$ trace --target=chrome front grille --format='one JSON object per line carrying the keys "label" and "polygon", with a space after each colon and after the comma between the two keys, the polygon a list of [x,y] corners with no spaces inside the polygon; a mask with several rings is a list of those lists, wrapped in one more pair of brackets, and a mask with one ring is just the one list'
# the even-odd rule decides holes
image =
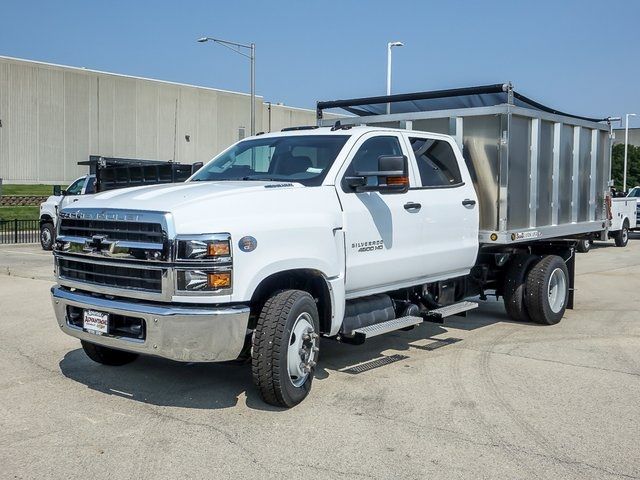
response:
{"label": "chrome front grille", "polygon": [[[62,286],[111,296],[170,302],[174,296],[197,295],[207,294],[200,292],[188,292],[178,289],[177,278],[183,270],[231,271],[231,255],[226,262],[180,261],[176,259],[176,247],[178,240],[171,213],[128,210],[76,209],[68,208],[61,211],[54,251],[57,281]],[[231,293],[230,289],[209,293],[219,295],[227,295]]]}
{"label": "chrome front grille", "polygon": [[173,240],[175,236],[172,219],[170,213],[111,209],[76,209],[68,208],[61,211],[54,251],[56,259],[56,274],[60,284],[70,288],[87,289],[97,293],[143,299],[169,301],[173,293]]}
{"label": "chrome front grille", "polygon": [[157,223],[117,221],[71,218],[61,218],[60,222],[59,231],[60,236],[90,238],[97,236],[104,236],[110,240],[115,241],[121,241],[162,244],[165,239],[166,240],[161,223]]}
{"label": "chrome front grille", "polygon": [[122,289],[130,289],[156,293],[162,293],[162,268],[135,267],[105,263],[89,262],[67,258],[58,258],[58,277],[72,281]]}

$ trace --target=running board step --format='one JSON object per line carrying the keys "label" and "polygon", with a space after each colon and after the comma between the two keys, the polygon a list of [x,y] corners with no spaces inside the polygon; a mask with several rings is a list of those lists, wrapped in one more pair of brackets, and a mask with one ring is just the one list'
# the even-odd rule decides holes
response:
{"label": "running board step", "polygon": [[413,316],[407,316],[398,318],[356,329],[352,333],[353,343],[362,344],[366,339],[388,333],[394,331],[399,330],[420,324],[425,320],[421,317]]}
{"label": "running board step", "polygon": [[478,303],[474,302],[466,301],[458,303],[438,308],[439,309],[430,310],[425,316],[425,320],[429,321],[440,322],[445,318],[455,315],[459,315],[478,307]]}

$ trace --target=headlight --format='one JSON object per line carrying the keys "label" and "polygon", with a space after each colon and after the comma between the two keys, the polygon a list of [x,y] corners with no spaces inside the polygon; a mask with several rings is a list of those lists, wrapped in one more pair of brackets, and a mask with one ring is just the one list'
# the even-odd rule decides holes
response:
{"label": "headlight", "polygon": [[229,234],[211,234],[209,235],[202,235],[183,237],[178,237],[177,248],[177,260],[182,261],[195,261],[206,260],[220,262],[231,261],[231,246]]}
{"label": "headlight", "polygon": [[188,292],[204,292],[225,291],[231,289],[231,269],[208,271],[204,270],[177,270],[177,290]]}

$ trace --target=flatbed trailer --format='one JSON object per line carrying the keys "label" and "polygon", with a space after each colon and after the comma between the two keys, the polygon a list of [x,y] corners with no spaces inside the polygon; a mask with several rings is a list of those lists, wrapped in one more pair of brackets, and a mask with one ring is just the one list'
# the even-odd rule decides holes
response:
{"label": "flatbed trailer", "polygon": [[447,134],[453,137],[462,151],[473,180],[480,204],[480,225],[479,240],[481,244],[504,245],[549,239],[576,238],[589,234],[605,240],[610,223],[607,212],[606,199],[609,190],[611,125],[607,118],[599,119],[571,115],[544,106],[516,92],[510,83],[477,87],[322,102],[317,103],[318,126],[331,126],[336,120],[324,120],[324,110],[341,108],[354,116],[340,119],[340,125],[364,125],[399,128]]}

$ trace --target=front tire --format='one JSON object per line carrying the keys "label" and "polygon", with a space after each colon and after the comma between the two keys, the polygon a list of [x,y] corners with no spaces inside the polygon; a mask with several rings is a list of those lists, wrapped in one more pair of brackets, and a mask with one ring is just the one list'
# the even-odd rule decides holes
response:
{"label": "front tire", "polygon": [[319,350],[319,318],[315,301],[309,293],[298,290],[286,290],[275,293],[265,303],[260,314],[253,338],[252,366],[253,380],[265,402],[275,406],[290,408],[301,402],[310,392]]}
{"label": "front tire", "polygon": [[121,366],[132,362],[138,358],[137,354],[114,349],[90,343],[91,342],[81,341],[82,348],[88,357],[95,362],[105,365],[114,366]]}
{"label": "front tire", "polygon": [[53,223],[48,222],[42,224],[40,228],[40,239],[41,245],[43,250],[48,250],[46,251],[52,250],[55,237],[55,228]]}
{"label": "front tire", "polygon": [[526,308],[532,320],[540,324],[551,325],[559,323],[565,313],[569,296],[569,273],[564,261],[559,256],[549,255],[542,258],[530,271],[527,276],[525,302]]}
{"label": "front tire", "polygon": [[629,226],[626,219],[621,230],[615,233],[614,238],[616,247],[626,247],[628,243],[629,235]]}

